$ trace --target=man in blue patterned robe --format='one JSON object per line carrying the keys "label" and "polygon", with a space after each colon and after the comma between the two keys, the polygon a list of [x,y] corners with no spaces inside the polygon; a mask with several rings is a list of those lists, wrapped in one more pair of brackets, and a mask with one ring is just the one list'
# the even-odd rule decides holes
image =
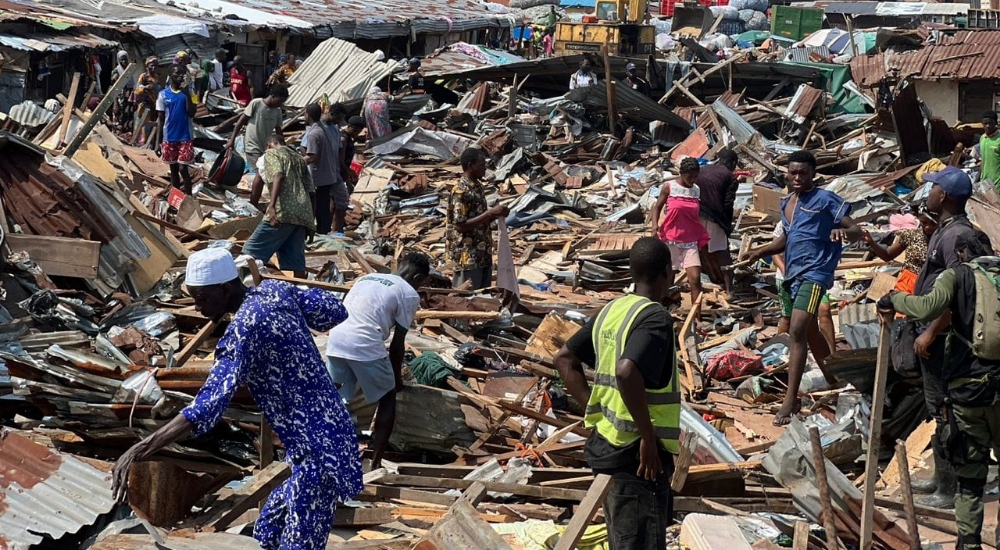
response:
{"label": "man in blue patterned robe", "polygon": [[284,445],[292,476],[271,493],[254,528],[254,536],[265,550],[318,550],[326,547],[337,500],[353,498],[363,488],[360,456],[356,432],[309,331],[327,331],[348,318],[344,305],[331,293],[317,289],[302,289],[289,283],[270,280],[248,291],[240,281],[230,252],[220,249],[208,249],[194,253],[188,260],[186,283],[201,315],[217,321],[227,313],[235,314],[216,350],[214,366],[194,401],[169,423],[127,451],[115,465],[113,494],[122,502],[127,496],[128,470],[134,461],[148,459],[162,448],[190,434],[197,437],[206,434],[221,420],[235,392],[245,382],[263,415]]}

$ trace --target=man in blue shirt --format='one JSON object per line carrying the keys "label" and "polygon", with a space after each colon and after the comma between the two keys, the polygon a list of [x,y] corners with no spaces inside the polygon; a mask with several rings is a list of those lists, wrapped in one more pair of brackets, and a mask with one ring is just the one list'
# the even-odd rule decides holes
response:
{"label": "man in blue shirt", "polygon": [[159,133],[162,138],[162,142],[157,151],[163,161],[169,165],[171,185],[175,188],[180,188],[179,183],[182,176],[184,184],[183,190],[189,194],[193,191],[188,166],[194,162],[194,153],[191,129],[191,120],[195,114],[196,107],[191,98],[189,89],[184,86],[185,70],[182,65],[172,65],[168,79],[169,85],[159,93],[156,103]]}
{"label": "man in blue shirt", "polygon": [[245,382],[262,414],[284,445],[292,476],[271,493],[254,528],[254,537],[265,550],[323,550],[326,546],[337,501],[352,498],[363,489],[359,447],[354,428],[309,330],[326,331],[347,319],[347,310],[333,293],[317,289],[304,290],[289,283],[269,280],[248,291],[241,282],[232,256],[225,249],[211,248],[191,254],[186,269],[186,282],[199,313],[215,321],[232,312],[233,319],[217,346],[215,364],[194,401],[169,423],[125,452],[114,467],[112,492],[119,501],[126,500],[129,468],[134,461],[149,459],[161,449],[190,434],[197,437],[207,434],[222,418],[234,394]]}
{"label": "man in blue shirt", "polygon": [[854,242],[863,237],[863,232],[848,215],[851,207],[837,194],[817,188],[814,181],[816,165],[816,158],[809,151],[796,151],[790,155],[787,176],[790,183],[791,193],[782,199],[781,223],[786,233],[764,246],[749,252],[748,259],[753,260],[783,252],[786,266],[783,284],[794,301],[789,332],[791,340],[788,375],[788,386],[782,406],[774,419],[774,425],[786,425],[801,407],[798,392],[805,366],[807,352],[810,347],[819,363],[829,354],[832,343],[827,342],[818,327],[817,314],[823,294],[832,286],[835,271],[840,260],[843,240]]}

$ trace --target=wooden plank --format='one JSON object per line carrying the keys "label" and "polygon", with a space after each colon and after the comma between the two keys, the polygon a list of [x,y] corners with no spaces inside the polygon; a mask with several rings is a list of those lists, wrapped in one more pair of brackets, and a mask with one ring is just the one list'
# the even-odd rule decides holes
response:
{"label": "wooden plank", "polygon": [[675,495],[682,490],[686,482],[693,458],[694,451],[697,446],[698,438],[694,432],[686,432],[683,445],[681,449],[675,464],[674,472],[671,479],[671,489]]}
{"label": "wooden plank", "polygon": [[451,506],[457,497],[445,494],[400,487],[393,487],[373,485],[366,485],[364,489],[360,495],[370,497],[418,502],[436,505]]}
{"label": "wooden plank", "polygon": [[[874,390],[873,394],[865,472],[866,479],[873,481],[878,478],[878,461],[885,396],[888,369],[891,350],[890,345],[890,332],[888,324],[883,322],[880,328],[880,332]],[[874,502],[876,482],[865,483],[861,519],[860,544],[861,550],[871,550],[873,539],[873,527],[875,507]]]}
{"label": "wooden plank", "polygon": [[213,505],[208,511],[218,510],[205,517],[201,524],[207,529],[213,531],[222,531],[229,527],[232,522],[249,509],[257,505],[267,495],[291,476],[290,466],[283,462],[275,462],[262,470],[253,477],[250,482],[235,491],[227,498]]}
{"label": "wooden plank", "polygon": [[[564,428],[574,423],[569,421],[550,417],[544,414],[504,400],[500,400],[496,404],[504,409],[516,414],[559,428]],[[590,436],[590,430],[578,427],[571,430],[572,432],[585,438]]]}
{"label": "wooden plank", "polygon": [[559,350],[582,326],[555,313],[551,313],[546,316],[528,341],[525,351],[547,358],[551,360]]}
{"label": "wooden plank", "polygon": [[183,366],[193,355],[201,345],[215,330],[219,325],[217,321],[210,320],[205,324],[177,355],[175,359],[174,366],[179,367]]}
{"label": "wooden plank", "polygon": [[480,503],[487,495],[487,489],[482,483],[477,481],[470,485],[463,493],[463,497],[467,500],[474,506]]}
{"label": "wooden plank", "polygon": [[[582,501],[586,495],[585,491],[569,489],[513,484],[509,483],[477,482],[483,484],[488,491],[512,494],[536,498],[575,501]],[[437,478],[391,474],[387,474],[371,482],[380,484],[443,489],[457,489],[464,490],[470,487],[475,482],[470,480],[458,479]]]}
{"label": "wooden plank", "polygon": [[801,521],[796,521],[794,527],[793,545],[791,550],[808,550],[809,536],[809,527],[808,523]]}
{"label": "wooden plank", "polygon": [[559,539],[554,550],[573,550],[581,539],[586,529],[593,519],[612,486],[612,477],[605,474],[600,474],[595,479],[582,502],[574,514],[566,530]]}
{"label": "wooden plank", "polygon": [[832,507],[829,484],[829,480],[826,469],[826,459],[823,453],[818,427],[810,427],[809,432],[813,461],[817,476],[817,487],[819,492],[821,509],[821,518],[825,531],[828,550],[838,550],[839,546],[834,512]]}
{"label": "wooden plank", "polygon": [[63,153],[67,158],[71,158],[87,138],[92,130],[102,119],[104,114],[114,102],[125,86],[134,76],[137,76],[141,69],[140,65],[136,63],[131,63],[108,91],[91,116],[84,124],[77,133],[72,141],[67,147]]}
{"label": "wooden plank", "polygon": [[[934,420],[928,420],[919,426],[906,438],[905,447],[907,463],[911,460],[919,459],[922,453],[927,449],[931,442],[936,426]],[[900,481],[900,469],[901,455],[897,452],[881,475],[881,480],[886,487],[892,487],[898,485]]]}
{"label": "wooden plank", "polygon": [[484,321],[493,320],[501,318],[503,314],[497,311],[481,312],[483,311],[447,311],[425,310],[421,310],[416,313],[415,320],[434,319],[457,319],[477,321]]}
{"label": "wooden plank", "polygon": [[33,261],[48,275],[92,279],[97,279],[101,242],[72,238],[48,236],[8,234],[5,238],[12,252],[27,252]]}
{"label": "wooden plank", "polygon": [[903,441],[897,440],[896,449],[896,453],[900,458],[900,477],[905,519],[907,524],[907,533],[909,540],[910,550],[920,550],[921,546],[910,480],[906,449]]}
{"label": "wooden plank", "polygon": [[894,289],[897,281],[897,277],[887,273],[878,272],[873,279],[871,284],[868,289],[867,298],[871,300],[876,301]]}
{"label": "wooden plank", "polygon": [[69,95],[63,109],[63,114],[58,136],[57,147],[64,144],[72,115],[75,105],[75,101],[78,93],[81,75],[78,71],[73,77]]}
{"label": "wooden plank", "polygon": [[388,523],[393,520],[393,508],[387,507],[356,508],[339,506],[336,510],[333,522],[334,527],[372,526]]}

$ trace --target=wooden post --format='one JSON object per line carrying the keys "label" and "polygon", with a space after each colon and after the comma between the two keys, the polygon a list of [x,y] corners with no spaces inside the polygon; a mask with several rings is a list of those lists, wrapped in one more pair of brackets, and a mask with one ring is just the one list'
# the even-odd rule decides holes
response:
{"label": "wooden post", "polygon": [[809,546],[809,524],[803,521],[796,521],[794,525],[793,538],[793,543],[792,550],[808,550]]}
{"label": "wooden post", "polygon": [[218,322],[211,320],[205,324],[178,354],[175,359],[174,366],[178,367],[182,366],[190,359],[200,346],[214,331],[218,326]]}
{"label": "wooden post", "polygon": [[908,462],[907,450],[904,442],[897,439],[896,451],[900,475],[900,483],[903,505],[909,538],[909,546],[910,550],[920,550],[921,546],[911,484]]}
{"label": "wooden post", "polygon": [[605,72],[607,104],[609,123],[610,134],[615,135],[617,116],[615,89],[611,69],[610,56],[609,52],[610,46],[606,43],[602,49],[602,53]]}
{"label": "wooden post", "polygon": [[57,146],[62,146],[65,142],[67,132],[75,105],[76,95],[77,97],[81,77],[80,73],[75,73],[72,80],[70,91],[64,106],[62,121],[59,132],[59,136]]}
{"label": "wooden post", "polygon": [[[262,415],[261,420],[260,445],[259,461],[261,469],[265,468],[273,462],[273,431]],[[251,258],[247,262],[255,286],[259,286],[263,280],[263,278],[257,266],[255,259]]]}
{"label": "wooden post", "polygon": [[835,519],[831,501],[825,459],[822,448],[819,431],[815,426],[809,429],[814,464],[817,475],[817,486],[820,494],[821,518],[826,534],[828,550],[838,550],[839,547]]}
{"label": "wooden post", "polygon": [[596,476],[594,481],[563,534],[559,539],[554,550],[571,550],[575,549],[580,539],[607,495],[611,488],[612,480],[610,475],[601,474]]}
{"label": "wooden post", "polygon": [[127,83],[141,71],[141,65],[132,62],[112,86],[89,118],[80,129],[72,141],[67,147],[63,153],[67,158],[71,158],[83,143],[93,129],[101,120],[104,114],[112,105]]}
{"label": "wooden post", "polygon": [[861,550],[871,550],[873,539],[875,481],[878,477],[878,462],[885,394],[891,349],[889,326],[883,322],[880,329],[872,407],[870,421],[868,447],[866,461],[865,476],[868,481],[865,485],[862,506],[860,545]]}
{"label": "wooden post", "polygon": [[518,77],[515,73],[512,84],[508,91],[508,115],[509,123],[513,123],[515,118],[517,109],[518,87]]}
{"label": "wooden post", "polygon": [[853,17],[848,13],[845,18],[847,27],[847,30],[850,37],[850,43],[852,55],[856,59],[859,55],[859,54],[856,42],[854,40],[853,29],[854,31],[853,22]]}

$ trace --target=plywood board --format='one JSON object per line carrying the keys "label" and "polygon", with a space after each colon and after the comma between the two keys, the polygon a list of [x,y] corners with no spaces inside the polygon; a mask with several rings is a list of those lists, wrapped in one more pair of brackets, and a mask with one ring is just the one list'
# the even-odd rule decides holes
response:
{"label": "plywood board", "polygon": [[[925,449],[930,445],[932,437],[935,431],[935,422],[931,420],[923,423],[906,438],[905,445],[909,465],[915,465],[921,463],[921,457]],[[887,488],[896,488],[899,484],[900,474],[898,457],[894,456],[882,473],[881,480]]]}
{"label": "plywood board", "polygon": [[379,193],[389,184],[395,172],[390,169],[371,169],[365,171],[361,176],[352,194],[352,197],[365,205],[372,206]]}
{"label": "plywood board", "polygon": [[97,277],[101,243],[96,241],[91,241],[73,238],[29,235],[9,235],[5,238],[12,251],[17,252],[23,251],[28,253],[32,260],[48,275],[92,279]]}
{"label": "plywood board", "polygon": [[870,300],[876,301],[887,294],[894,289],[897,281],[897,277],[887,273],[877,272],[868,290],[867,298]]}
{"label": "plywood board", "polygon": [[526,351],[552,360],[559,350],[571,336],[572,337],[582,326],[555,313],[550,313],[542,322],[528,341]]}
{"label": "plywood board", "polygon": [[77,151],[72,160],[85,168],[88,172],[109,185],[114,183],[117,178],[117,170],[104,156],[99,146],[90,139]]}
{"label": "plywood board", "polygon": [[753,186],[753,210],[766,215],[773,220],[781,220],[780,204],[784,194],[780,191],[757,185]]}
{"label": "plywood board", "polygon": [[688,514],[682,523],[679,542],[692,550],[752,550],[743,535],[734,518],[726,516],[719,516],[703,514]]}

